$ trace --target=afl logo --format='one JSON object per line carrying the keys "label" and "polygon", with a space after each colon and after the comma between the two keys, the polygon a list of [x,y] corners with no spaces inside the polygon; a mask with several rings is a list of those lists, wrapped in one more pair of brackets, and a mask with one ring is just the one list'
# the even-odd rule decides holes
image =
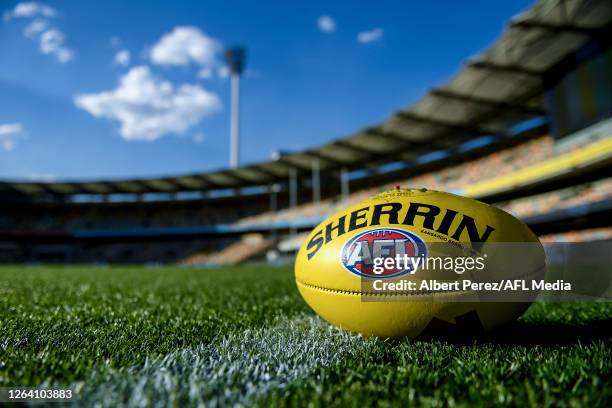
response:
{"label": "afl logo", "polygon": [[[424,241],[418,235],[405,230],[393,228],[376,228],[358,234],[349,240],[344,246],[341,253],[341,262],[348,271],[359,276],[369,278],[392,278],[416,272],[409,261],[407,269],[387,268],[381,273],[374,273],[374,259],[379,258],[395,258],[398,256],[404,259],[404,255],[411,257],[427,257],[427,247]],[[401,266],[406,265],[402,260]]]}

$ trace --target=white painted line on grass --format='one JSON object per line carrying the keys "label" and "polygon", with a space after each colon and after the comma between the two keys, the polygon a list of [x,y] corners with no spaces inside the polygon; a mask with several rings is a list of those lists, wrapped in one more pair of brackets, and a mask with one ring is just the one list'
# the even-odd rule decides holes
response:
{"label": "white painted line on grass", "polygon": [[128,406],[132,407],[169,406],[211,406],[244,405],[274,389],[282,389],[298,379],[306,377],[317,368],[332,364],[363,349],[368,342],[362,338],[342,331],[331,326],[316,317],[301,316],[283,321],[273,327],[246,331],[225,336],[214,342],[187,349],[178,350],[163,357],[149,360],[143,366],[92,374],[91,378],[76,386],[80,391],[80,404],[88,406]]}

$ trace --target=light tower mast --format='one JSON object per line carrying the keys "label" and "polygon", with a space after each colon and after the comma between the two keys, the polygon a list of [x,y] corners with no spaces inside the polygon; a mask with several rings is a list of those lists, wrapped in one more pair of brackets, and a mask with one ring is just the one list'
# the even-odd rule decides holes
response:
{"label": "light tower mast", "polygon": [[242,47],[235,47],[226,50],[225,55],[226,62],[230,71],[231,87],[231,108],[230,131],[230,168],[238,168],[240,160],[240,77],[244,69],[246,57],[246,50]]}

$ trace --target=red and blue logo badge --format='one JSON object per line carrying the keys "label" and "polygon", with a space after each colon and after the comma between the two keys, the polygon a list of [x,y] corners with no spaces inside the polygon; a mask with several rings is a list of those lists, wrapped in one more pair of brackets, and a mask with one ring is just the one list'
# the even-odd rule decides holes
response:
{"label": "red and blue logo badge", "polygon": [[[341,262],[348,271],[359,276],[369,278],[392,278],[415,272],[414,263],[402,261],[409,257],[427,257],[427,246],[421,237],[409,231],[395,228],[374,228],[356,235],[347,242],[341,251]],[[401,263],[394,262],[393,268],[386,268],[380,273],[374,273],[374,263],[376,258],[385,258],[402,259]]]}

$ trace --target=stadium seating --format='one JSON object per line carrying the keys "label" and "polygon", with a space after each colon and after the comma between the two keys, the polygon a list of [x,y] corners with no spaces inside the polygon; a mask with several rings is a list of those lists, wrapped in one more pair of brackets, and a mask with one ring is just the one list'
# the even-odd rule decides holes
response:
{"label": "stadium seating", "polygon": [[589,203],[601,202],[602,201],[612,199],[612,179],[608,178],[603,180],[591,183],[583,184],[560,190],[501,203],[496,204],[501,208],[519,217],[525,217],[538,214],[545,214],[555,210],[570,208]]}
{"label": "stadium seating", "polygon": [[261,234],[245,234],[237,241],[225,247],[219,251],[212,253],[199,251],[182,260],[181,264],[192,265],[236,265],[249,259],[254,256],[263,252],[271,246],[272,241]]}
{"label": "stadium seating", "polygon": [[[273,223],[316,216],[323,217],[342,207],[359,201],[380,191],[387,190],[398,184],[404,187],[423,187],[437,190],[458,192],[461,190],[470,191],[470,185],[485,181],[494,181],[515,174],[520,170],[529,172],[555,159],[552,138],[544,136],[539,138],[506,150],[498,152],[486,157],[411,178],[389,183],[379,188],[362,190],[351,194],[346,201],[330,199],[324,200],[319,203],[308,203],[295,208],[289,208],[276,212],[269,212],[241,219],[237,222],[244,225]],[[498,205],[520,217],[548,212],[556,208],[566,208],[587,203],[612,198],[612,180],[608,179],[597,183],[578,186],[542,195],[532,196]],[[586,153],[601,152],[602,142],[608,149],[612,145],[608,139],[571,147],[574,154],[582,152],[585,147],[589,149]]]}
{"label": "stadium seating", "polygon": [[[336,210],[399,184],[403,187],[423,187],[460,193],[477,197],[488,189],[512,189],[512,184],[517,177],[547,177],[562,168],[571,171],[580,160],[590,160],[612,151],[612,138],[583,138],[578,142],[564,144],[564,149],[559,149],[550,136],[544,135],[485,156],[404,179],[391,181],[374,188],[363,188],[353,192],[343,200],[338,196],[324,199],[319,202],[306,202],[289,209],[287,201],[280,201],[278,211],[269,211],[269,196],[262,194],[243,199],[236,197],[220,199],[150,202],[44,204],[31,207],[18,206],[0,215],[0,233],[17,234],[72,234],[94,236],[99,232],[122,234],[132,231],[144,232],[151,231],[151,237],[161,230],[180,231],[191,228],[208,226],[223,230],[236,231],[234,235],[212,240],[201,240],[146,242],[105,242],[87,246],[38,245],[35,250],[27,249],[17,244],[5,243],[0,249],[0,259],[39,259],[73,261],[144,262],[151,260],[162,262],[181,262],[187,265],[204,264],[236,264],[264,251],[274,243],[268,236],[240,238],[240,234],[253,229],[262,231],[270,228],[285,229],[309,226]],[[612,178],[604,178],[597,181],[584,183],[548,192],[495,203],[500,207],[524,219],[564,209],[569,209],[612,199]],[[591,233],[572,232],[545,236],[545,240],[560,240],[609,239],[609,230],[601,229]]]}
{"label": "stadium seating", "polygon": [[612,240],[612,227],[601,227],[603,228],[598,228],[583,230],[570,231],[561,233],[547,234],[540,237],[541,240],[546,243],[563,242],[580,242],[593,241]]}

